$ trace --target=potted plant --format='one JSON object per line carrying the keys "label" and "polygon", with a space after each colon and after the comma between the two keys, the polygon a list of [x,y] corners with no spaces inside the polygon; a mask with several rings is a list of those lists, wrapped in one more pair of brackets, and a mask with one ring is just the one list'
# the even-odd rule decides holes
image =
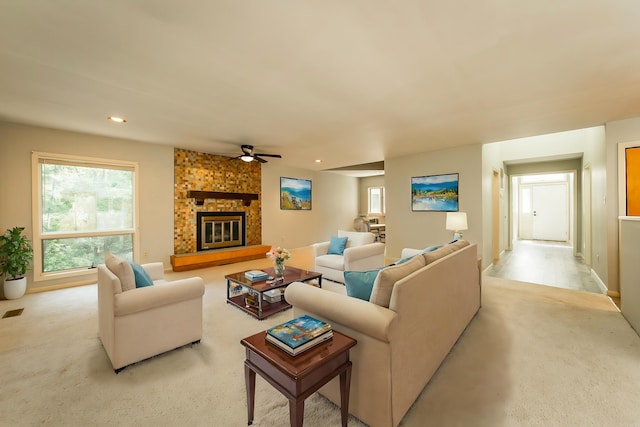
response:
{"label": "potted plant", "polygon": [[15,227],[11,229],[7,229],[5,234],[0,237],[0,274],[4,279],[4,294],[6,299],[16,299],[22,297],[26,290],[27,281],[25,275],[26,271],[30,269],[30,264],[33,258],[33,250],[29,240],[22,233],[25,227]]}

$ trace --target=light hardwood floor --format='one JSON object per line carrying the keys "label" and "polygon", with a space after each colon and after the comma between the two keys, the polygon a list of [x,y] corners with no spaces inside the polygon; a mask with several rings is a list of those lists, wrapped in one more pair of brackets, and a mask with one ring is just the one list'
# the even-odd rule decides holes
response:
{"label": "light hardwood floor", "polygon": [[508,251],[503,254],[497,264],[485,273],[491,276],[533,283],[597,293],[603,293],[599,286],[591,276],[589,267],[585,265],[582,259],[573,255],[573,248],[565,243],[542,241],[516,240],[512,251]]}

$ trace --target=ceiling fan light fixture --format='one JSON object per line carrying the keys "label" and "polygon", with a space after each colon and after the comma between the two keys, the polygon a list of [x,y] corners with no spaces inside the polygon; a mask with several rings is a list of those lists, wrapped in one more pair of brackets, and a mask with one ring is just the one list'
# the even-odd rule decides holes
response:
{"label": "ceiling fan light fixture", "polygon": [[243,155],[239,158],[245,162],[250,162],[254,160],[253,156],[247,155]]}

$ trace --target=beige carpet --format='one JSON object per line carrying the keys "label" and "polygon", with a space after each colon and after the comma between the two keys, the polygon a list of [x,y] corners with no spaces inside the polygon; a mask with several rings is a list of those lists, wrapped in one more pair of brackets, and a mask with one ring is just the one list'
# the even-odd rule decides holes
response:
{"label": "beige carpet", "polygon": [[[265,267],[265,260],[232,266],[205,269],[173,276],[201,275],[207,283],[204,306],[204,336],[201,344],[182,348],[137,364],[115,375],[96,335],[96,285],[30,295],[16,301],[0,301],[0,315],[9,310],[24,307],[22,316],[0,320],[0,425],[94,426],[246,426],[246,405],[243,372],[244,351],[239,339],[291,318],[290,310],[260,322],[225,303],[224,275],[232,270]],[[407,426],[640,426],[640,340],[606,296],[484,277],[483,307],[401,424]],[[258,377],[254,426],[288,426],[288,401]],[[340,426],[339,408],[316,394],[305,402],[305,426]],[[364,425],[351,416],[349,426]],[[308,257],[298,255],[297,262],[308,262]],[[340,290],[340,286],[326,282],[326,287]]]}

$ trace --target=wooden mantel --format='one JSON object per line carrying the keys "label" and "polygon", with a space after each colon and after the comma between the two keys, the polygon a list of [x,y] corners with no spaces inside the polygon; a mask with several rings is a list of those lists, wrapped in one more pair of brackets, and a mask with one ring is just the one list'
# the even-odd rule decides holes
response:
{"label": "wooden mantel", "polygon": [[266,253],[271,249],[271,246],[261,245],[256,245],[252,246],[236,247],[204,251],[188,254],[172,255],[170,258],[173,271],[177,272],[222,265],[244,261],[260,259],[266,257]]}
{"label": "wooden mantel", "polygon": [[200,206],[204,204],[204,199],[225,199],[242,200],[245,206],[249,206],[252,200],[258,200],[259,197],[258,194],[252,193],[219,192],[213,191],[207,191],[187,190],[187,197],[196,199],[196,205]]}

